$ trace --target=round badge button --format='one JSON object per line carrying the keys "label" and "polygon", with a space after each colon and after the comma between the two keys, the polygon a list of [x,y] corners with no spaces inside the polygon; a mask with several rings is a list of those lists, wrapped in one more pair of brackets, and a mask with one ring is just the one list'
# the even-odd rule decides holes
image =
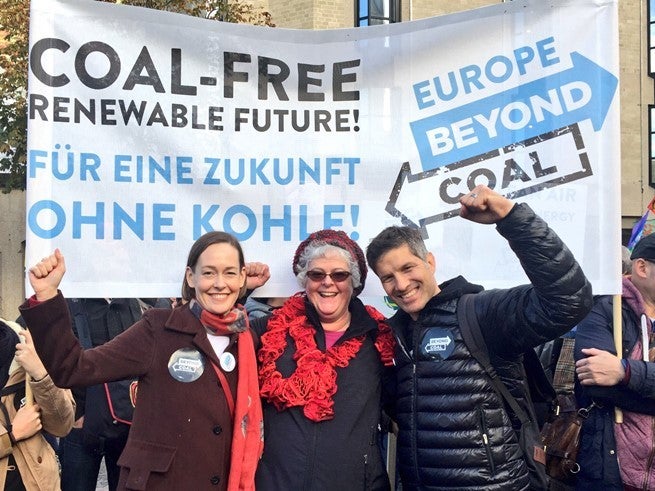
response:
{"label": "round badge button", "polygon": [[205,366],[204,356],[198,350],[190,348],[182,348],[175,351],[171,356],[168,363],[168,369],[171,376],[176,380],[187,383],[195,381],[203,374]]}
{"label": "round badge button", "polygon": [[227,372],[233,371],[236,366],[236,359],[233,354],[228,352],[223,352],[219,359],[220,365],[223,370]]}

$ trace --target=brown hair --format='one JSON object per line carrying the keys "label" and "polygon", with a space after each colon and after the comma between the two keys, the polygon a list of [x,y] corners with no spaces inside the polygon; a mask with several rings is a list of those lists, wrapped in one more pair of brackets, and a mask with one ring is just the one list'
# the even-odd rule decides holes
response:
{"label": "brown hair", "polygon": [[[242,248],[239,242],[235,237],[228,233],[220,231],[213,231],[203,235],[194,242],[189,252],[186,265],[187,268],[194,269],[198,261],[201,254],[211,245],[225,243],[230,245],[237,250],[239,258],[239,265],[240,269],[245,268],[245,260]],[[181,292],[183,301],[189,301],[195,297],[195,290],[188,285],[186,278],[186,267],[185,269]],[[246,293],[246,281],[238,294],[240,298]]]}

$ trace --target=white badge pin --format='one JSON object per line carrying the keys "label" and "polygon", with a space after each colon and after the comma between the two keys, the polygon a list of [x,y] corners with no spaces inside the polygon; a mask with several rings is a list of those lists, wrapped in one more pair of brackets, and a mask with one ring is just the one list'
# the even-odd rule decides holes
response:
{"label": "white badge pin", "polygon": [[227,372],[231,372],[236,366],[236,360],[233,354],[228,352],[225,352],[221,354],[219,361],[220,361],[220,365],[223,370]]}

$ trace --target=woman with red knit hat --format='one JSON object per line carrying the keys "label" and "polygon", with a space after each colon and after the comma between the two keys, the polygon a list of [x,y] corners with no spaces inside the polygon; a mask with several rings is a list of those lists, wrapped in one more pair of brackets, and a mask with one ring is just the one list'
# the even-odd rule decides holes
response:
{"label": "woman with red knit hat", "polygon": [[253,320],[253,329],[262,335],[258,352],[260,391],[263,400],[265,449],[256,474],[257,491],[289,489],[296,490],[388,490],[389,483],[379,445],[382,380],[393,361],[393,337],[381,314],[372,307],[364,305],[357,297],[364,287],[367,271],[364,254],[360,247],[342,231],[322,230],[312,234],[300,244],[293,258],[293,270],[303,290],[291,297],[269,317]]}

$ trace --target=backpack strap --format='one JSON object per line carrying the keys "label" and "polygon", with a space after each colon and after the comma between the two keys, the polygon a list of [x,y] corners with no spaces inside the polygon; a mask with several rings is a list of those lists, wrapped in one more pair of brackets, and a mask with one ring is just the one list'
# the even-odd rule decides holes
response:
{"label": "backpack strap", "polygon": [[4,387],[0,392],[0,396],[3,397],[17,392],[25,387],[25,382],[24,380],[17,383],[10,385]]}
{"label": "backpack strap", "polygon": [[505,400],[522,424],[529,423],[530,419],[524,409],[520,406],[516,400],[499,377],[490,360],[486,343],[483,337],[474,307],[474,294],[465,294],[459,300],[457,310],[458,321],[463,339],[472,356],[478,361],[488,375],[496,392]]}

